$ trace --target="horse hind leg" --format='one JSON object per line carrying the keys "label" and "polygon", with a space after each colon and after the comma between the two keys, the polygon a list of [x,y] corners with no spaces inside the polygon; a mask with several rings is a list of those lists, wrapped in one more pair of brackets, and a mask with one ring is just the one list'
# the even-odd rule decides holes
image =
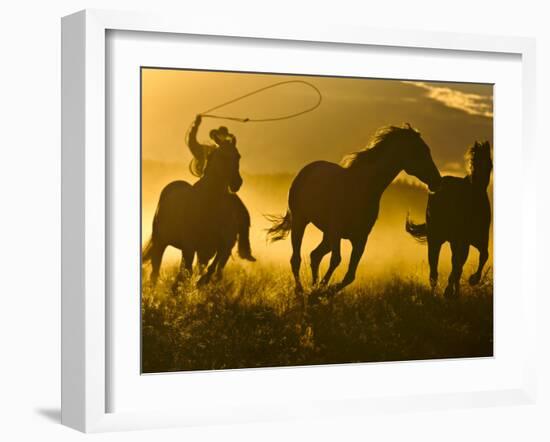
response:
{"label": "horse hind leg", "polygon": [[292,220],[291,233],[291,241],[293,250],[290,262],[293,274],[295,281],[295,289],[296,293],[303,293],[303,287],[300,278],[301,252],[301,248],[303,237],[307,223],[300,220],[296,220],[294,216]]}
{"label": "horse hind leg", "polygon": [[310,257],[310,263],[312,275],[312,279],[313,285],[317,284],[318,279],[319,267],[321,262],[323,258],[330,250],[330,243],[327,236],[325,234],[322,240],[318,246],[311,252]]}
{"label": "horse hind leg", "polygon": [[436,288],[438,281],[438,265],[441,247],[442,245],[441,241],[432,238],[428,238],[428,258],[430,269],[430,284],[433,290]]}

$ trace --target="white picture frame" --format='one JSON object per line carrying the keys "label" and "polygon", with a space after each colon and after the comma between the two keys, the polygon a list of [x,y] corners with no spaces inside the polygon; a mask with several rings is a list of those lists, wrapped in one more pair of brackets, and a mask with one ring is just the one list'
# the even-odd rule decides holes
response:
{"label": "white picture frame", "polygon": [[[533,39],[409,31],[398,32],[322,24],[294,27],[270,23],[226,22],[197,17],[183,24],[179,18],[122,12],[85,10],[62,19],[62,423],[78,430],[88,432],[190,425],[224,422],[240,422],[293,417],[324,416],[389,411],[532,403],[536,395],[534,339],[526,340],[521,383],[511,388],[407,396],[391,395],[379,397],[333,398],[313,401],[304,407],[288,406],[254,407],[249,403],[237,408],[232,415],[213,415],[200,411],[191,416],[185,412],[108,412],[107,398],[110,387],[107,374],[111,355],[106,337],[110,314],[107,300],[108,272],[106,268],[107,244],[110,239],[106,224],[109,217],[108,204],[106,138],[106,32],[111,31],[143,31],[170,34],[234,37],[348,45],[368,45],[381,47],[418,48],[485,53],[515,54],[521,57],[522,93],[521,150],[523,182],[522,199],[521,306],[524,314],[518,319],[518,326],[523,328],[526,336],[534,336],[536,311],[535,258],[535,193],[526,190],[534,188],[534,168],[535,44]],[[240,371],[240,377],[246,376],[246,371]]]}

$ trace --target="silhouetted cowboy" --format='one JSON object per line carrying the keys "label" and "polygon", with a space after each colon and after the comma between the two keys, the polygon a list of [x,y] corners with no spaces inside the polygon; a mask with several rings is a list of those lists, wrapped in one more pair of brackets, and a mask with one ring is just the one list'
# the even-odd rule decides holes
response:
{"label": "silhouetted cowboy", "polygon": [[[215,144],[203,144],[197,141],[197,133],[202,120],[201,116],[198,114],[189,132],[187,143],[193,157],[190,167],[191,172],[198,177],[202,177],[207,163],[209,156],[214,150],[236,142],[234,135],[229,133],[228,129],[224,126],[211,130],[209,135]],[[252,255],[249,237],[250,217],[248,210],[242,201],[236,194],[228,193],[228,195],[231,199],[234,215],[238,224],[238,250],[239,256],[243,259],[251,261],[257,261]]]}

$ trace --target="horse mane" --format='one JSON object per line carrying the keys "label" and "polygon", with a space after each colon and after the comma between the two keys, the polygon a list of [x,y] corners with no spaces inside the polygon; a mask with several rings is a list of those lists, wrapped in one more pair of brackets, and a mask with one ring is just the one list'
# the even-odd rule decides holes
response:
{"label": "horse mane", "polygon": [[491,151],[489,143],[486,141],[482,143],[476,142],[466,151],[465,158],[469,177],[472,177],[481,174],[488,175],[491,173],[492,167]]}
{"label": "horse mane", "polygon": [[406,131],[419,135],[419,133],[407,123],[401,126],[388,125],[377,129],[365,148],[345,155],[340,164],[343,168],[351,168],[359,164],[376,162],[383,151],[383,146],[397,135],[403,134]]}

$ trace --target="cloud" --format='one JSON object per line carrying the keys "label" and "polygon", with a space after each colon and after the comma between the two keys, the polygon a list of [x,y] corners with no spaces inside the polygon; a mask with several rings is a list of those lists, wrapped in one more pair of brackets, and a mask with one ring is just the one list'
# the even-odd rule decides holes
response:
{"label": "cloud", "polygon": [[492,97],[471,93],[467,93],[447,87],[436,86],[423,82],[406,81],[405,83],[413,85],[426,91],[426,96],[429,98],[439,102],[450,108],[457,109],[471,115],[481,116],[489,118],[493,118],[493,108]]}
{"label": "cloud", "polygon": [[446,162],[440,169],[441,176],[463,176],[467,173],[465,163],[456,161]]}

